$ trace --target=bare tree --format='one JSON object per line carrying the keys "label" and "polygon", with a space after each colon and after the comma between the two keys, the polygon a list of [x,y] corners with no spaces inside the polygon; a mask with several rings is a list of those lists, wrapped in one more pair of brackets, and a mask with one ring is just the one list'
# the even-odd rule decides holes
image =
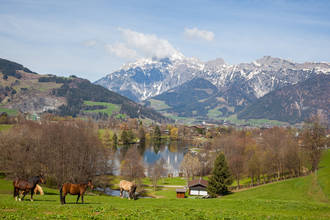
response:
{"label": "bare tree", "polygon": [[99,175],[112,172],[111,155],[109,151],[102,146],[97,134],[97,130],[91,122],[76,121],[64,122],[54,122],[44,121],[37,123],[26,121],[5,133],[0,133],[0,150],[5,153],[0,156],[3,165],[3,169],[12,176],[19,177],[30,177],[41,173],[47,176],[48,183],[59,185],[66,181],[78,182],[85,181]]}
{"label": "bare tree", "polygon": [[165,176],[167,173],[167,169],[163,166],[165,166],[165,162],[164,159],[161,159],[154,164],[149,166],[149,170],[148,174],[150,175],[150,178],[152,182],[154,189],[154,191],[156,191],[157,185],[158,180],[163,176]]}
{"label": "bare tree", "polygon": [[133,147],[129,148],[124,158],[121,163],[120,170],[121,175],[131,181],[133,180],[137,180],[143,177],[144,177],[144,169],[142,157],[140,156],[139,152],[136,147]]}
{"label": "bare tree", "polygon": [[188,180],[191,176],[194,180],[194,176],[199,175],[201,170],[201,165],[199,160],[197,156],[192,154],[191,152],[188,152],[184,157],[182,162],[181,163],[180,168],[183,172],[187,178]]}
{"label": "bare tree", "polygon": [[314,117],[315,118],[312,118],[310,123],[306,123],[304,127],[304,129],[301,136],[302,138],[302,146],[305,152],[306,153],[311,164],[311,169],[314,173],[315,172],[317,171],[322,152],[326,144],[326,131],[324,127],[321,124],[318,118]]}

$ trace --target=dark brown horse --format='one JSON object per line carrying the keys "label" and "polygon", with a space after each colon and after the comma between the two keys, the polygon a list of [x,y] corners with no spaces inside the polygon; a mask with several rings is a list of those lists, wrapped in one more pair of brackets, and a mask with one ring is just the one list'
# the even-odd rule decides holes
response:
{"label": "dark brown horse", "polygon": [[89,187],[92,189],[93,189],[93,185],[91,180],[87,182],[89,183],[76,184],[70,183],[64,183],[60,189],[60,196],[61,204],[65,204],[66,203],[65,198],[68,193],[72,195],[78,195],[76,203],[78,203],[80,196],[81,196],[82,203],[84,203],[83,196],[84,198],[84,194],[88,187]]}
{"label": "dark brown horse", "polygon": [[19,195],[21,190],[23,193],[22,201],[24,199],[25,195],[29,192],[31,192],[31,201],[33,201],[33,196],[36,185],[41,183],[45,183],[44,178],[41,176],[36,176],[34,177],[33,177],[28,180],[19,179],[15,179],[13,182],[14,190],[14,197],[17,202],[17,200],[21,201],[20,195]]}

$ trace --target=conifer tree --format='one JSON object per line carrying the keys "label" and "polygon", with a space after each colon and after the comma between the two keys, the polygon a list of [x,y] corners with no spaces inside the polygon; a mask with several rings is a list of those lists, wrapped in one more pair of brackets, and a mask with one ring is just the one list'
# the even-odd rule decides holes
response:
{"label": "conifer tree", "polygon": [[160,129],[158,125],[157,124],[154,130],[154,140],[156,143],[160,143],[161,141],[161,133]]}
{"label": "conifer tree", "polygon": [[115,132],[112,139],[113,143],[112,142],[113,146],[112,144],[114,150],[118,149],[117,148],[118,142],[117,134]]}
{"label": "conifer tree", "polygon": [[139,134],[138,135],[139,141],[138,148],[141,155],[144,153],[146,143],[146,139],[145,132],[142,126],[139,130]]}
{"label": "conifer tree", "polygon": [[232,177],[229,170],[225,157],[223,153],[220,153],[217,157],[214,163],[214,167],[212,171],[212,174],[208,182],[208,186],[207,191],[208,189],[208,193],[211,197],[215,197],[218,195],[224,195],[228,193],[228,186],[229,186],[233,183]]}

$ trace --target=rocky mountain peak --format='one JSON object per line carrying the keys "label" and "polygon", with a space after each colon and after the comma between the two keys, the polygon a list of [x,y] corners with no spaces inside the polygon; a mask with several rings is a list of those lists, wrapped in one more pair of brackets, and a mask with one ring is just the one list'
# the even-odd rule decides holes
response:
{"label": "rocky mountain peak", "polygon": [[224,59],[220,58],[215,58],[217,59],[206,62],[205,66],[207,67],[205,68],[213,68],[221,66],[225,64],[225,63]]}
{"label": "rocky mountain peak", "polygon": [[279,58],[275,58],[270,56],[265,56],[261,58],[256,60],[256,64],[257,63],[263,66],[268,66],[278,68],[280,68],[294,66],[294,63],[291,62],[287,60]]}
{"label": "rocky mountain peak", "polygon": [[219,58],[205,63],[196,58],[190,58],[182,56],[173,56],[165,58],[145,58],[129,64],[125,65],[119,70],[109,74],[105,77],[95,82],[96,83],[130,98],[136,101],[141,101],[160,94],[173,88],[179,86],[192,79],[198,77],[209,81],[221,91],[226,91],[230,88],[244,89],[242,94],[246,91],[259,98],[273,90],[280,88],[287,85],[293,85],[316,74],[323,73],[330,74],[330,65],[326,63],[305,63],[301,64],[282,59],[269,56],[265,56],[251,63],[244,63],[233,65],[226,64],[223,59]]}

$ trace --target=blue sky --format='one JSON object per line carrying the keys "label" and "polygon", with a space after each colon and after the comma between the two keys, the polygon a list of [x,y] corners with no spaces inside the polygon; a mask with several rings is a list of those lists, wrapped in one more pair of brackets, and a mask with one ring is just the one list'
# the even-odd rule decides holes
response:
{"label": "blue sky", "polygon": [[323,61],[330,62],[330,1],[295,1],[283,0],[265,1],[257,0],[235,1],[184,1],[142,1],[100,1],[96,0],[92,1],[0,0],[0,57],[18,62],[39,73],[49,73],[67,76],[73,74],[94,81],[119,68],[123,64],[145,56],[170,56],[177,53],[182,54],[187,57],[196,57],[204,61],[210,60],[220,57],[230,64],[252,61],[266,55],[288,59],[299,62],[310,61]]}

